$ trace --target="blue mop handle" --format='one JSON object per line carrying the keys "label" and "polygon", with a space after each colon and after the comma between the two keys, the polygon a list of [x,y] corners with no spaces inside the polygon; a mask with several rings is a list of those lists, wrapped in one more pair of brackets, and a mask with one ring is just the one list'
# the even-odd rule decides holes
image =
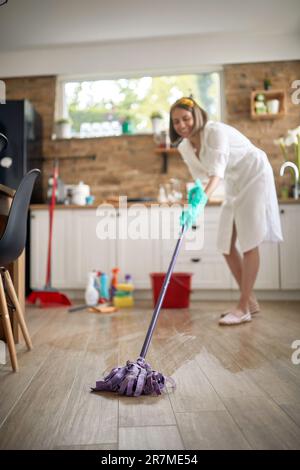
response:
{"label": "blue mop handle", "polygon": [[187,225],[182,225],[180,235],[176,244],[173,256],[166,275],[160,293],[159,297],[156,303],[151,322],[149,326],[145,340],[139,357],[144,358],[146,356],[156,324],[160,311],[163,302],[168,286],[176,261],[178,255],[185,231],[188,229]]}
{"label": "blue mop handle", "polygon": [[188,209],[183,211],[180,218],[181,229],[179,238],[177,242],[173,256],[162,286],[159,297],[155,306],[151,322],[148,329],[147,333],[140,355],[141,358],[145,358],[154,330],[168,286],[181,245],[185,231],[196,221],[201,210],[203,210],[208,200],[207,196],[203,188],[199,179],[197,179],[193,188],[189,191],[188,198]]}

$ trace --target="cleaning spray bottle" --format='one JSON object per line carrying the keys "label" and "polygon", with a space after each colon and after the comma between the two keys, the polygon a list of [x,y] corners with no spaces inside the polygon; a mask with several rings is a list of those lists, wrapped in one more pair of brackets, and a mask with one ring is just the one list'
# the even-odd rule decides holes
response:
{"label": "cleaning spray bottle", "polygon": [[97,305],[99,298],[99,294],[96,288],[95,287],[95,280],[96,274],[95,272],[92,272],[88,273],[88,281],[85,292],[85,299],[86,305],[90,306],[94,306]]}
{"label": "cleaning spray bottle", "polygon": [[95,288],[97,289],[99,296],[100,299],[101,297],[101,275],[102,275],[101,271],[96,271],[95,282]]}
{"label": "cleaning spray bottle", "polygon": [[103,298],[107,300],[109,300],[108,280],[108,275],[105,273],[101,273],[100,283],[101,287],[101,298]]}

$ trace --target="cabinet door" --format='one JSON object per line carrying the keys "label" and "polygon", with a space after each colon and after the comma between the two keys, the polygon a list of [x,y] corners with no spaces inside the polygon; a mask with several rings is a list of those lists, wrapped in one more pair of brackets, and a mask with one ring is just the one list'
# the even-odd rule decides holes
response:
{"label": "cabinet door", "polygon": [[[193,288],[212,289],[227,289],[231,287],[231,280],[229,270],[223,257],[217,250],[217,239],[218,221],[220,208],[216,207],[208,207],[200,216],[193,229],[189,229],[186,235],[179,254],[175,267],[175,272],[188,272],[193,273],[192,284]],[[177,215],[175,212],[169,226],[173,226],[172,240],[162,242],[162,268],[164,272],[167,269],[171,259],[176,243],[180,227],[179,220],[181,209],[177,209]]]}
{"label": "cabinet door", "polygon": [[277,243],[272,243],[266,242],[261,245],[259,249],[260,261],[260,265],[259,270],[254,289],[279,289],[280,285],[279,278],[279,248]]}
{"label": "cabinet door", "polygon": [[72,288],[86,288],[88,272],[95,270],[110,274],[112,268],[116,266],[116,248],[117,210],[100,208],[99,210],[89,209],[76,210],[72,211],[71,231],[70,242],[70,264],[71,268],[68,283]]}
{"label": "cabinet door", "polygon": [[[254,286],[254,290],[275,289],[279,289],[280,285],[279,277],[279,248],[277,243],[263,242],[259,248],[259,257],[260,259],[259,270],[256,281]],[[233,289],[237,290],[238,286],[235,280],[232,275],[232,283]],[[237,248],[241,253],[240,247],[237,241]]]}
{"label": "cabinet door", "polygon": [[[67,287],[72,287],[69,281],[71,267],[69,263],[70,255],[70,232],[71,210],[58,210],[54,213],[53,226],[53,231],[51,269],[52,272],[51,279],[52,286],[56,288]],[[43,288],[45,284],[48,248],[49,226],[49,216],[47,210],[31,211],[31,220],[30,263],[31,271],[30,282],[31,288]]]}
{"label": "cabinet door", "polygon": [[136,289],[148,289],[151,287],[150,282],[150,273],[159,270],[159,240],[156,234],[158,233],[159,215],[158,209],[151,209],[131,206],[127,209],[119,209],[118,226],[117,257],[118,266],[123,277],[126,273],[131,274]]}
{"label": "cabinet door", "polygon": [[48,243],[47,233],[49,225],[48,218],[48,212],[43,210],[39,211],[31,211],[30,216],[30,286],[32,289],[41,288],[45,285],[46,271],[47,245]]}
{"label": "cabinet door", "polygon": [[279,249],[280,253],[280,269],[281,273],[280,280],[282,289],[293,289],[300,290],[300,254],[299,245],[300,223],[300,206],[296,204],[294,205],[290,205],[284,205],[280,207],[281,220],[284,240],[280,245]]}

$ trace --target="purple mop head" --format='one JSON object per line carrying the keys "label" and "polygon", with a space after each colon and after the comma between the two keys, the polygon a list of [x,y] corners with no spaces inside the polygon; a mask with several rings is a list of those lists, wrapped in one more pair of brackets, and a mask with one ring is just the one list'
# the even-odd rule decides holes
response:
{"label": "purple mop head", "polygon": [[96,382],[96,387],[91,389],[94,391],[112,391],[122,395],[130,396],[151,395],[161,395],[162,391],[166,388],[166,383],[170,382],[173,388],[175,388],[175,382],[169,377],[165,376],[159,372],[151,369],[151,367],[143,358],[139,357],[136,362],[127,361],[126,366],[124,367],[116,367],[102,380]]}

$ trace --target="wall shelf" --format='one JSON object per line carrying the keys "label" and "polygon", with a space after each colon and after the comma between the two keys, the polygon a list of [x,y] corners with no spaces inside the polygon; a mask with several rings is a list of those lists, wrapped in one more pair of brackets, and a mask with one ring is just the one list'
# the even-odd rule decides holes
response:
{"label": "wall shelf", "polygon": [[[269,120],[278,119],[284,117],[286,113],[285,92],[284,90],[277,90],[255,90],[251,92],[250,105],[250,111],[251,119],[256,120]],[[265,95],[265,103],[270,100],[279,100],[279,109],[278,113],[271,114],[267,112],[262,114],[256,113],[255,108],[256,96],[260,94]]]}
{"label": "wall shelf", "polygon": [[170,148],[163,147],[159,147],[155,149],[155,153],[161,155],[163,160],[162,163],[162,173],[167,173],[168,169],[168,156],[171,155],[179,155],[179,150],[178,152],[177,148],[169,147]]}

